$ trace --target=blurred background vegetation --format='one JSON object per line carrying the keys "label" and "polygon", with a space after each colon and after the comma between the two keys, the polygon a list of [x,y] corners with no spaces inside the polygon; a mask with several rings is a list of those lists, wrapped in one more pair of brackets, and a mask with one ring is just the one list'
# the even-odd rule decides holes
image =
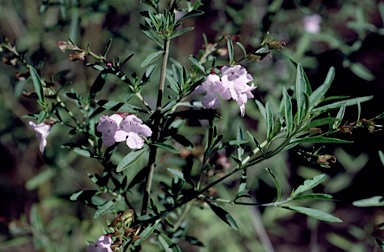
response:
{"label": "blurred background vegetation", "polygon": [[[295,70],[288,57],[302,64],[314,89],[322,83],[330,67],[335,66],[336,76],[328,95],[347,95],[351,97],[374,95],[372,100],[362,104],[362,117],[370,119],[383,112],[384,108],[384,27],[384,5],[379,1],[334,0],[330,1],[308,0],[213,0],[203,2],[204,15],[183,22],[183,27],[194,26],[194,30],[172,41],[171,57],[189,66],[188,55],[197,54],[204,44],[203,33],[211,44],[223,34],[238,35],[237,39],[250,51],[258,47],[265,37],[286,43],[286,50],[274,52],[261,61],[245,63],[258,88],[254,97],[263,102],[267,100],[277,109],[283,87],[290,88],[294,83]],[[264,168],[270,167],[279,179],[286,196],[305,179],[320,173],[329,174],[329,180],[316,191],[333,194],[336,201],[316,202],[316,208],[331,212],[345,222],[334,224],[324,223],[282,209],[235,206],[225,206],[241,227],[242,232],[234,232],[209,211],[194,209],[188,222],[189,234],[198,238],[205,246],[200,247],[185,243],[181,244],[183,251],[264,251],[265,241],[259,238],[261,220],[275,251],[379,251],[373,237],[384,237],[374,226],[384,221],[384,211],[379,208],[359,208],[352,206],[352,201],[377,195],[384,195],[384,169],[377,152],[384,149],[383,131],[371,133],[363,129],[350,134],[341,134],[337,136],[355,143],[347,145],[328,145],[320,152],[335,155],[338,160],[327,170],[292,151],[281,155],[251,170],[248,176],[248,187],[253,198],[260,203],[273,201],[275,193],[273,182]],[[0,251],[83,251],[87,240],[94,240],[101,234],[103,225],[111,216],[93,219],[94,209],[79,202],[71,202],[68,197],[79,190],[95,188],[86,173],[100,173],[103,169],[96,161],[82,157],[71,151],[61,148],[62,143],[85,141],[79,136],[67,137],[68,131],[60,127],[53,127],[44,156],[39,152],[37,140],[24,115],[38,112],[39,108],[35,100],[21,95],[26,91],[33,91],[31,81],[17,79],[15,74],[26,70],[20,63],[15,66],[2,64],[0,68],[0,154],[1,158],[0,183]],[[84,96],[99,72],[85,66],[88,61],[72,62],[54,46],[58,41],[70,38],[83,49],[89,44],[92,51],[101,54],[109,40],[114,40],[108,58],[125,58],[133,53],[134,57],[125,66],[125,73],[137,72],[140,76],[145,70],[140,67],[141,61],[149,54],[158,49],[154,43],[149,41],[139,29],[140,13],[148,7],[137,1],[111,0],[96,1],[92,0],[20,1],[0,0],[0,34],[15,43],[19,52],[24,52],[27,61],[40,70],[42,77],[69,92],[73,89]],[[221,108],[223,116],[220,131],[230,138],[239,124],[252,131],[257,138],[265,135],[264,124],[255,104],[248,101],[245,121],[238,116],[238,107],[225,103]],[[99,98],[123,101],[128,88],[116,78],[110,78]],[[314,14],[321,15],[321,32],[309,33],[304,30],[303,19]],[[168,176],[164,170],[168,167],[177,166],[184,157],[164,157],[158,169],[158,181]],[[222,197],[232,195],[239,178],[234,179],[214,189]],[[357,108],[347,107],[345,121],[354,122],[357,118]],[[191,125],[183,130],[197,141],[202,131]],[[154,104],[152,86],[146,86],[144,92],[150,105]],[[138,187],[132,192],[132,202],[140,202]],[[121,147],[116,154],[116,160],[128,150]],[[321,146],[307,146],[304,150],[310,152]],[[67,98],[66,103],[76,111],[74,102]],[[227,62],[225,58],[218,57],[218,64]],[[145,251],[156,251],[149,244]],[[151,84],[158,84],[155,78]]]}

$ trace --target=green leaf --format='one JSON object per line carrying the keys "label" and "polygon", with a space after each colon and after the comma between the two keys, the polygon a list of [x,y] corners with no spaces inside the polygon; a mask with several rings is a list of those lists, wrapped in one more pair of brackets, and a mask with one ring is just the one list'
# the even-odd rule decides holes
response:
{"label": "green leaf", "polygon": [[373,81],[375,78],[373,74],[363,65],[360,63],[356,62],[354,63],[350,63],[349,68],[350,66],[351,71],[356,75],[362,79],[369,81]]}
{"label": "green leaf", "polygon": [[381,239],[377,238],[375,238],[376,243],[379,245],[382,250],[384,250],[384,243]]}
{"label": "green leaf", "polygon": [[332,215],[319,210],[305,207],[293,206],[282,206],[282,208],[288,209],[296,212],[301,213],[314,218],[325,221],[332,222],[336,222],[341,223],[342,221],[342,220]]}
{"label": "green leaf", "polygon": [[158,147],[169,152],[171,152],[176,154],[180,153],[178,152],[180,151],[171,145],[170,145],[163,143],[159,143],[161,142],[154,144],[153,145]]}
{"label": "green leaf", "polygon": [[313,188],[321,183],[326,180],[326,175],[324,174],[320,174],[310,179],[306,179],[302,185],[301,185],[292,193],[291,198],[298,196],[304,192],[309,190]]}
{"label": "green leaf", "polygon": [[277,195],[274,201],[275,202],[276,202],[280,199],[281,195],[282,192],[281,187],[276,177],[271,170],[272,169],[267,168],[266,169],[272,177],[274,181],[274,183],[276,187]]}
{"label": "green leaf", "polygon": [[187,32],[188,32],[194,29],[193,27],[188,27],[180,30],[176,30],[168,39],[170,40],[180,36]]}
{"label": "green leaf", "polygon": [[232,41],[231,36],[228,35],[227,38],[227,45],[229,60],[229,64],[233,64],[234,60],[234,50]]}
{"label": "green leaf", "polygon": [[372,99],[374,97],[372,96],[364,96],[366,97],[353,98],[341,101],[336,102],[319,107],[315,108],[311,111],[313,113],[320,114],[328,111],[334,109],[339,108],[343,106],[350,106],[358,104],[356,103],[361,103]]}
{"label": "green leaf", "polygon": [[125,156],[120,162],[117,167],[116,171],[119,172],[123,171],[124,170],[135,163],[139,158],[146,150],[147,149],[143,149],[136,151],[132,151]]}
{"label": "green leaf", "polygon": [[205,72],[206,74],[205,69],[201,63],[192,55],[191,56],[190,54],[189,59],[192,63],[194,65],[201,71],[205,74]]}
{"label": "green leaf", "polygon": [[79,147],[75,147],[74,146],[73,151],[76,153],[81,156],[87,157],[91,157],[92,155],[93,154],[89,151],[91,150],[89,150],[84,147],[84,148]]}
{"label": "green leaf", "polygon": [[97,77],[90,89],[90,95],[91,99],[94,99],[97,93],[98,92],[102,89],[106,82],[107,73],[103,72],[101,72]]}
{"label": "green leaf", "polygon": [[180,178],[180,179],[185,181],[184,174],[180,171],[175,169],[169,168],[167,168],[168,171],[176,177]]}
{"label": "green leaf", "polygon": [[172,138],[178,142],[178,143],[187,148],[192,149],[193,149],[194,146],[193,143],[190,142],[185,136],[177,134],[173,134],[175,135],[172,135]]}
{"label": "green leaf", "polygon": [[100,106],[105,109],[113,111],[122,112],[134,113],[139,111],[140,112],[147,112],[139,107],[132,105],[128,103],[119,102],[106,100],[98,100],[97,103]]}
{"label": "green leaf", "polygon": [[295,87],[295,92],[297,104],[297,123],[301,125],[302,118],[304,117],[307,107],[306,109],[305,99],[305,95],[307,88],[306,80],[305,79],[304,75],[304,71],[300,63],[297,66],[296,80]]}
{"label": "green leaf", "polygon": [[216,205],[210,202],[207,202],[211,208],[214,213],[221,219],[236,231],[240,231],[240,229],[237,224],[235,220],[233,218],[228,212]]}
{"label": "green leaf", "polygon": [[152,63],[161,56],[164,52],[165,51],[156,51],[158,52],[154,52],[148,55],[141,64],[141,67],[145,67]]}
{"label": "green leaf", "polygon": [[266,119],[266,111],[264,106],[260,101],[256,100],[255,100],[256,105],[257,105],[259,110],[261,114],[264,118],[265,121]]}
{"label": "green leaf", "polygon": [[334,122],[340,121],[341,120],[337,118],[333,118],[329,117],[328,118],[324,118],[316,119],[312,121],[304,127],[302,129],[303,131],[307,130],[311,128],[315,128],[323,125],[335,123]]}
{"label": "green leaf", "polygon": [[115,200],[111,200],[107,202],[104,205],[99,208],[98,209],[95,213],[94,216],[95,219],[100,217],[101,216],[102,216],[110,211],[114,206],[116,202],[113,201]]}
{"label": "green leaf", "polygon": [[240,182],[236,196],[240,196],[243,195],[249,191],[246,189],[247,175],[247,169],[243,169],[242,172]]}
{"label": "green leaf", "polygon": [[145,25],[140,24],[140,27],[143,33],[149,38],[156,43],[163,49],[164,49],[163,41],[162,38],[160,38],[158,34],[154,33],[156,32],[154,31],[148,27],[144,26]]}
{"label": "green leaf", "polygon": [[204,14],[204,12],[200,10],[194,10],[192,11],[191,11],[186,14],[179,19],[177,23],[179,23],[184,20],[189,18],[199,16],[203,14]]}
{"label": "green leaf", "polygon": [[45,99],[43,89],[43,83],[40,77],[34,67],[30,65],[28,65],[28,66],[32,80],[35,91],[37,93],[39,100],[41,104],[45,104]]}
{"label": "green leaf", "polygon": [[181,252],[181,251],[180,247],[169,238],[169,237],[162,233],[161,232],[158,236],[158,237],[160,244],[164,250],[162,251],[167,252]]}
{"label": "green leaf", "polygon": [[325,80],[323,84],[316,89],[310,96],[309,99],[309,103],[310,109],[311,109],[321,102],[321,101],[326,93],[329,89],[333,80],[335,75],[335,71],[334,67],[331,67],[329,70]]}
{"label": "green leaf", "polygon": [[266,117],[267,131],[267,141],[269,141],[273,138],[274,120],[272,110],[270,105],[268,101],[265,106]]}
{"label": "green leaf", "polygon": [[303,143],[352,143],[352,141],[349,141],[335,138],[318,136],[313,136],[315,137],[307,137],[296,139],[292,139],[290,142],[290,144]]}
{"label": "green leaf", "polygon": [[41,110],[38,116],[37,124],[39,124],[43,122],[46,118],[48,116],[48,112],[46,110],[42,110],[42,112]]}
{"label": "green leaf", "polygon": [[361,207],[373,207],[384,206],[384,200],[383,196],[373,196],[373,197],[360,200],[355,201],[352,203],[354,206]]}
{"label": "green leaf", "polygon": [[286,126],[287,134],[289,137],[292,133],[293,127],[293,121],[292,104],[291,99],[285,87],[283,87],[283,92],[284,110],[284,114]]}
{"label": "green leaf", "polygon": [[378,151],[381,162],[383,165],[384,167],[384,153],[380,150]]}
{"label": "green leaf", "polygon": [[309,199],[326,200],[332,200],[333,198],[333,196],[328,194],[315,193],[312,193],[308,194],[297,196],[291,199],[294,200],[302,200]]}
{"label": "green leaf", "polygon": [[247,55],[245,47],[239,42],[236,42],[237,46],[239,46],[239,47],[243,53],[243,57],[246,57]]}
{"label": "green leaf", "polygon": [[48,181],[56,175],[56,170],[55,170],[51,168],[48,168],[41,171],[36,175],[30,179],[26,182],[25,187],[28,190],[33,190],[38,188],[39,186]]}
{"label": "green leaf", "polygon": [[134,242],[134,246],[136,247],[143,243],[155,230],[157,226],[161,220],[162,219],[158,219],[153,223],[149,224],[140,234],[140,238],[138,239]]}

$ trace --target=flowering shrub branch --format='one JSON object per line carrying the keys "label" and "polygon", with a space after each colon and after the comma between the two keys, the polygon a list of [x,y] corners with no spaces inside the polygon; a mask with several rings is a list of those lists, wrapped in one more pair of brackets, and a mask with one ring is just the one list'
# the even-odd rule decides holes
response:
{"label": "flowering shrub branch", "polygon": [[[330,222],[342,222],[339,218],[319,210],[307,207],[293,206],[288,203],[305,199],[330,200],[332,195],[308,192],[326,180],[326,176],[322,174],[306,180],[285,199],[281,201],[282,193],[279,181],[271,169],[266,169],[273,179],[277,196],[273,202],[261,203],[249,201],[246,178],[248,169],[261,169],[260,163],[290,149],[294,150],[302,143],[332,144],[350,143],[345,140],[332,137],[334,133],[350,133],[360,126],[373,133],[381,128],[374,120],[383,119],[383,114],[369,120],[357,118],[356,122],[342,124],[346,107],[360,104],[371,99],[371,96],[354,98],[334,97],[330,101],[326,96],[335,75],[335,69],[331,67],[322,85],[313,90],[301,64],[291,60],[296,70],[294,94],[290,95],[284,86],[278,111],[268,101],[264,104],[255,99],[256,81],[245,67],[246,63],[263,60],[274,50],[281,51],[287,46],[285,42],[265,39],[257,49],[248,52],[240,42],[236,43],[244,55],[237,61],[232,36],[224,36],[215,43],[206,43],[199,56],[190,56],[191,67],[188,69],[178,62],[169,58],[172,40],[193,29],[180,27],[183,20],[204,14],[199,9],[202,1],[186,2],[186,8],[177,11],[175,1],[170,1],[169,7],[160,12],[159,1],[145,0],[151,9],[142,13],[144,23],[140,27],[143,33],[161,49],[146,56],[141,65],[147,69],[141,78],[135,73],[128,75],[120,68],[134,56],[131,55],[121,63],[119,59],[107,60],[107,54],[112,45],[112,40],[107,44],[103,53],[99,55],[91,51],[90,46],[84,50],[71,41],[59,41],[56,45],[61,52],[71,51],[68,57],[72,61],[88,61],[89,56],[98,62],[86,65],[99,73],[85,98],[74,91],[65,95],[76,103],[79,111],[74,114],[61,97],[61,92],[48,83],[34,66],[30,65],[9,41],[4,41],[0,46],[8,55],[3,62],[15,65],[15,61],[20,60],[29,73],[22,78],[31,78],[34,90],[28,97],[36,98],[42,109],[38,114],[28,115],[38,122],[29,122],[40,142],[39,150],[43,153],[49,141],[50,127],[69,127],[72,135],[80,133],[87,139],[87,145],[70,143],[63,146],[87,158],[94,158],[105,168],[101,174],[91,174],[90,178],[98,188],[94,190],[82,190],[72,195],[70,200],[79,200],[96,208],[94,218],[109,214],[115,215],[97,241],[89,244],[86,251],[138,251],[150,237],[157,236],[158,246],[165,250],[180,251],[176,243],[180,238],[175,234],[182,231],[182,225],[192,207],[206,205],[225,223],[236,230],[241,229],[235,220],[220,204],[247,205],[278,207]],[[241,118],[246,116],[245,105],[250,105],[254,100],[264,120],[266,131],[265,137],[260,138],[238,126],[235,139],[228,140],[219,130],[220,112],[223,103],[236,103],[239,108]],[[106,82],[108,75],[113,75],[128,85],[131,95],[123,102],[97,99]],[[181,148],[187,150],[191,163],[176,169],[168,168],[167,172],[173,176],[171,180],[155,179],[160,165],[165,156],[182,155]],[[211,190],[236,174],[241,175],[237,193],[231,198],[223,198],[211,194]],[[204,121],[202,140],[198,145],[181,133],[182,127],[189,120]],[[337,160],[334,155],[296,151],[326,168]],[[142,97],[143,87],[151,84],[151,79],[158,79],[156,107]],[[141,205],[130,201],[129,192],[138,184],[143,184],[141,192]],[[118,162],[111,157],[122,141],[129,149]],[[320,19],[306,21],[306,30],[310,33],[318,33]],[[129,168],[145,157],[146,164],[135,175]],[[216,63],[216,55],[227,55],[228,59],[224,64]],[[161,62],[159,77],[153,77],[157,66],[155,62],[161,56]],[[63,119],[59,111],[64,111],[71,121]],[[154,185],[160,185],[164,193],[153,190]],[[335,118],[328,113],[333,110],[339,111]],[[193,163],[198,164],[197,171],[192,172]],[[226,48],[218,46],[224,39],[226,43]],[[138,106],[133,105],[134,96],[139,102]],[[172,98],[165,103],[165,94]]]}

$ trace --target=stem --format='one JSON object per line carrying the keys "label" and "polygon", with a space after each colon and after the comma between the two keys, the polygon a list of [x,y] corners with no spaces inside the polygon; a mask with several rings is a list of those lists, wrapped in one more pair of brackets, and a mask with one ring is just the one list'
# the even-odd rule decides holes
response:
{"label": "stem", "polygon": [[269,238],[266,231],[264,226],[262,223],[261,215],[259,210],[257,207],[253,206],[248,206],[247,209],[256,232],[258,235],[263,246],[265,251],[268,252],[273,252],[275,251]]}
{"label": "stem", "polygon": [[[165,84],[165,80],[169,50],[170,40],[166,40],[165,43],[161,69],[160,76],[159,88],[158,92],[156,110],[155,112],[154,123],[152,138],[152,143],[156,143],[158,139],[159,133],[159,127],[161,118],[162,102],[162,98]],[[149,203],[153,177],[155,166],[157,147],[152,145],[150,148],[150,154],[147,167],[146,168],[148,171],[145,190],[143,198],[141,213],[142,215],[146,214]]]}

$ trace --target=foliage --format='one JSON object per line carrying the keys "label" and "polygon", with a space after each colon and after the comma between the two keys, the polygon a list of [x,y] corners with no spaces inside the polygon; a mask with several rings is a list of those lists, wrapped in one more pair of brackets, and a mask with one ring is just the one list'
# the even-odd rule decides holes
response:
{"label": "foliage", "polygon": [[[238,27],[243,21],[239,12],[228,5],[223,10],[233,22],[214,22],[226,32],[213,39],[201,34],[204,40],[197,53],[177,58],[173,46],[193,31],[193,19],[206,15],[202,1],[165,1],[143,0],[141,4],[124,4],[119,1],[71,1],[42,1],[39,11],[48,18],[51,10],[60,11],[60,18],[47,31],[53,33],[62,26],[67,29],[69,36],[54,42],[56,51],[49,52],[53,59],[18,50],[20,45],[7,38],[0,44],[3,62],[22,72],[15,74],[23,96],[33,102],[33,110],[16,115],[36,122],[34,128],[40,141],[41,161],[47,164],[25,183],[28,190],[48,190],[30,207],[29,215],[10,225],[12,236],[7,240],[6,248],[27,244],[37,250],[61,251],[80,250],[86,247],[85,239],[94,240],[103,235],[112,238],[112,245],[108,245],[112,251],[181,251],[189,246],[204,247],[211,251],[216,249],[203,234],[196,232],[198,225],[225,224],[236,232],[243,232],[245,238],[253,232],[244,216],[232,214],[243,208],[251,209],[251,220],[257,219],[256,232],[260,239],[253,247],[263,247],[268,251],[270,241],[266,232],[272,224],[265,219],[262,225],[259,209],[264,209],[263,217],[270,213],[298,213],[310,217],[307,225],[318,225],[317,219],[334,226],[343,222],[343,215],[332,213],[332,183],[336,178],[329,179],[326,169],[336,162],[336,155],[323,152],[318,146],[338,145],[352,143],[346,135],[361,131],[377,134],[381,129],[382,114],[368,119],[362,117],[362,105],[372,99],[372,95],[354,96],[328,95],[337,72],[333,66],[328,69],[319,85],[312,85],[306,69],[314,69],[316,64],[306,53],[311,39],[320,41],[341,51],[344,57],[343,64],[359,77],[368,81],[373,80],[374,75],[360,63],[353,61],[353,56],[368,31],[382,34],[382,29],[364,21],[364,7],[357,9],[359,20],[347,24],[358,33],[358,39],[350,46],[345,45],[333,32],[304,31],[299,39],[290,43],[273,39],[280,31],[268,32],[272,25],[271,20],[276,19],[275,24],[282,24],[280,18],[293,16],[282,7],[283,1],[274,1],[268,7],[258,34],[240,40]],[[82,24],[118,11],[139,13],[140,24],[130,28],[132,39],[122,31],[114,31],[110,20],[103,21],[112,27],[97,41],[79,37]],[[299,183],[293,186],[287,184],[288,176],[283,154],[292,150],[321,171],[308,170]],[[77,77],[68,78],[68,71],[47,68],[48,61],[69,63],[78,65]],[[258,199],[254,194],[261,180],[275,188],[275,198]],[[272,67],[264,77],[261,71],[269,61],[278,60],[287,70],[287,74],[280,74]],[[382,206],[382,196],[374,197],[354,202],[355,207]],[[263,82],[269,79],[283,84],[270,95]],[[337,246],[346,248],[348,243],[332,232],[328,239]],[[345,110],[357,107],[357,115],[353,121],[345,119]],[[72,208],[61,213],[61,209],[72,205],[82,210],[85,205],[90,206],[77,217]],[[56,187],[54,180],[75,181],[75,186]],[[382,239],[376,238],[377,245],[383,247]],[[356,173],[362,166],[357,166],[349,175]],[[45,211],[58,212],[49,216],[44,215]],[[104,37],[115,37],[106,41],[101,47]],[[250,3],[246,3],[241,11],[246,11]],[[50,126],[39,131],[38,125]],[[251,81],[261,85],[257,90]],[[59,241],[63,241],[64,247],[58,247]],[[274,162],[273,168],[264,168]],[[322,207],[316,201],[325,202]],[[197,90],[205,95],[202,99]]]}

